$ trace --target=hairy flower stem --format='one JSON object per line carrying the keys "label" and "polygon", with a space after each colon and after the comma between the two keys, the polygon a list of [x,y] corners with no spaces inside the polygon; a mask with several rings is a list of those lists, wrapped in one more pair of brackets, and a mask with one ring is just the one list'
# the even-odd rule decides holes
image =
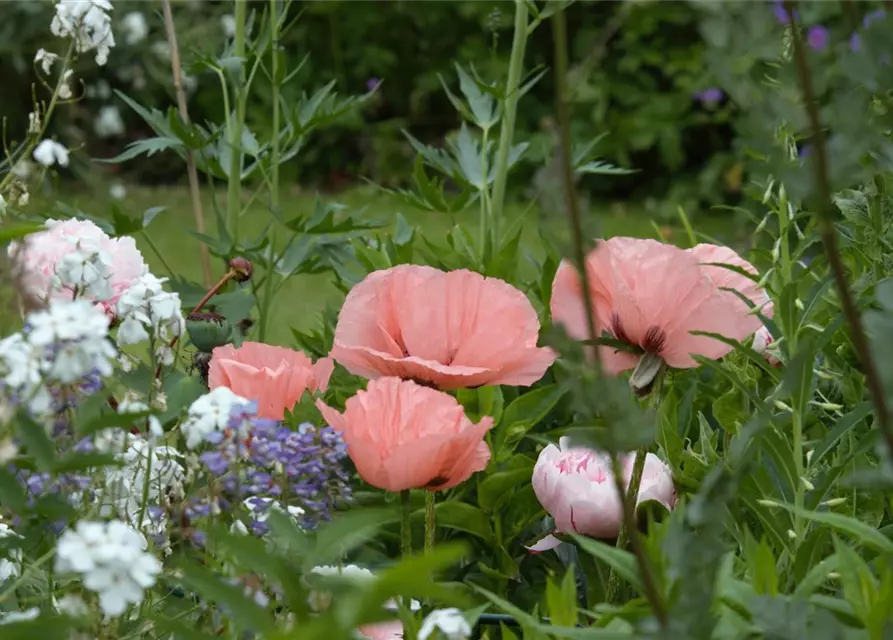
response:
{"label": "hairy flower stem", "polygon": [[[565,201],[571,224],[575,256],[582,283],[582,291],[589,292],[588,276],[585,263],[585,250],[581,217],[575,192],[571,159],[571,145],[569,107],[566,78],[568,71],[567,36],[566,17],[562,9],[554,14],[552,21],[555,52],[554,59],[558,128],[561,142],[559,151],[561,163]],[[665,604],[658,589],[655,572],[647,555],[636,525],[634,509],[630,508],[629,500],[622,500],[623,526],[628,532],[632,552],[636,557],[644,593],[662,629],[667,630],[668,616]],[[623,496],[625,492],[622,464],[617,454],[611,451],[613,476],[618,495]],[[592,304],[585,304],[590,343],[594,345],[597,337],[595,316]],[[597,348],[595,346],[593,367],[598,378],[601,371]]]}
{"label": "hairy flower stem", "polygon": [[247,10],[247,0],[234,0],[234,10],[235,28],[233,56],[240,59],[239,70],[235,73],[233,79],[235,85],[235,114],[226,114],[229,122],[229,142],[230,162],[228,180],[227,209],[231,235],[234,246],[238,246],[239,238],[239,220],[241,212],[241,180],[242,162],[241,141],[244,123],[246,102],[245,95],[246,37],[245,33]]}
{"label": "hairy flower stem", "polygon": [[409,490],[404,490],[400,492],[401,514],[401,553],[404,558],[409,557],[412,553],[411,510],[412,512],[411,501],[411,495]]}
{"label": "hairy flower stem", "polygon": [[[162,5],[165,28],[169,44],[173,82],[177,99],[179,115],[184,124],[188,125],[190,121],[185,91],[182,80],[182,70],[176,33],[171,6],[171,0],[163,0]],[[186,149],[186,165],[192,207],[197,233],[205,234],[204,218],[200,193],[199,180],[194,155],[191,149]],[[209,249],[203,241],[200,245],[200,259],[202,267],[203,282],[206,287],[211,286],[211,267]]]}
{"label": "hairy flower stem", "polygon": [[498,254],[501,242],[500,229],[500,222],[503,212],[507,180],[509,158],[512,145],[516,120],[517,106],[520,96],[520,85],[523,68],[523,62],[528,36],[528,8],[525,0],[515,0],[515,13],[513,41],[505,92],[505,100],[500,133],[499,145],[497,149],[492,199],[490,207],[491,221],[491,239],[494,255]]}
{"label": "hairy flower stem", "polygon": [[426,554],[433,550],[435,537],[435,495],[433,491],[426,491],[425,496],[425,532],[424,547]]}
{"label": "hairy flower stem", "polygon": [[863,368],[867,385],[871,395],[880,432],[885,441],[889,454],[893,457],[893,435],[882,384],[862,324],[860,315],[848,286],[847,278],[837,244],[836,230],[833,219],[833,191],[830,180],[825,135],[806,57],[803,39],[796,21],[795,2],[787,0],[783,4],[790,22],[793,41],[794,60],[805,107],[812,129],[814,179],[819,196],[818,217],[818,226],[830,267],[833,273],[846,320],[849,325],[854,348]]}
{"label": "hairy flower stem", "polygon": [[271,62],[272,80],[271,84],[272,90],[272,129],[273,133],[271,150],[272,162],[270,169],[271,187],[270,201],[273,212],[279,214],[279,206],[280,170],[279,164],[280,150],[281,107],[280,102],[280,43],[279,39],[280,33],[279,0],[270,0]]}

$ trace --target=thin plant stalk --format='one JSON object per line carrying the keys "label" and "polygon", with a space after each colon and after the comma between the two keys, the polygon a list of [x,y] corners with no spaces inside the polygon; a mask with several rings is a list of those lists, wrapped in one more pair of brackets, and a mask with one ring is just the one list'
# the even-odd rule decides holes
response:
{"label": "thin plant stalk", "polygon": [[504,110],[502,118],[499,143],[495,158],[493,193],[490,205],[491,229],[491,238],[494,254],[498,253],[501,242],[500,221],[503,214],[507,180],[509,158],[513,140],[523,67],[524,54],[528,37],[528,8],[525,0],[515,0],[514,35],[505,92]]}
{"label": "thin plant stalk", "polygon": [[412,553],[411,510],[412,512],[411,499],[411,495],[409,490],[404,490],[400,492],[401,516],[401,553],[404,558],[409,557]]}
{"label": "thin plant stalk", "polygon": [[803,39],[796,20],[796,2],[785,0],[784,5],[792,32],[794,61],[805,107],[812,131],[814,180],[819,197],[817,220],[820,234],[842,304],[844,315],[849,326],[855,351],[863,367],[867,386],[870,392],[879,429],[891,456],[893,456],[893,438],[883,386],[862,325],[861,317],[853,299],[837,244],[837,238],[833,218],[833,190],[831,185],[825,136],[818,105],[806,56]]}
{"label": "thin plant stalk", "polygon": [[424,548],[426,553],[430,553],[433,550],[435,538],[435,525],[436,521],[435,510],[435,495],[433,491],[426,491],[425,496],[425,529]]}
{"label": "thin plant stalk", "polygon": [[280,191],[280,169],[279,165],[280,149],[281,106],[280,101],[280,71],[279,67],[280,59],[279,50],[280,46],[279,37],[280,33],[279,0],[270,0],[271,59],[272,93],[272,129],[273,133],[271,151],[272,155],[271,176],[271,192],[270,196],[271,208],[275,214],[279,214]]}
{"label": "thin plant stalk", "polygon": [[247,0],[234,0],[235,33],[234,38],[234,56],[240,60],[240,70],[234,78],[235,85],[234,106],[235,112],[229,121],[230,125],[229,131],[230,161],[228,184],[227,206],[230,231],[234,245],[238,246],[239,238],[239,220],[241,213],[241,206],[240,202],[242,161],[241,142],[245,116],[245,84],[246,40]]}
{"label": "thin plant stalk", "polygon": [[[176,33],[172,12],[170,0],[162,0],[163,15],[170,51],[171,64],[173,81],[180,118],[187,126],[190,121],[185,90],[182,79],[182,70]],[[196,231],[201,234],[205,234],[205,226],[198,175],[194,155],[191,149],[186,149],[186,166],[192,207],[195,221]],[[204,287],[210,287],[212,283],[212,277],[210,255],[207,245],[200,243],[200,257]]]}
{"label": "thin plant stalk", "polygon": [[[567,89],[568,58],[566,17],[564,10],[559,10],[552,17],[553,35],[555,51],[554,58],[558,128],[560,137],[560,155],[565,201],[571,224],[575,254],[584,292],[589,291],[581,216],[575,191],[570,148],[569,103]],[[637,560],[644,593],[662,629],[666,629],[668,622],[666,606],[658,589],[655,573],[644,547],[636,525],[634,508],[630,508],[630,500],[622,500],[623,522],[629,536],[631,549]],[[619,495],[625,495],[622,464],[616,452],[611,452],[614,482]],[[590,341],[594,345],[597,335],[594,311],[591,303],[585,304]],[[596,346],[593,366],[597,376],[601,370]]]}

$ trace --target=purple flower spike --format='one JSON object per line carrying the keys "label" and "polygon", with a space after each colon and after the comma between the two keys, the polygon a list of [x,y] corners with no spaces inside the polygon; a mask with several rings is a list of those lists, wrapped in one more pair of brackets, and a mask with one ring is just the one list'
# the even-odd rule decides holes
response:
{"label": "purple flower spike", "polygon": [[694,98],[702,104],[707,105],[712,105],[719,102],[723,99],[725,94],[720,88],[714,87],[710,87],[694,94]]}
{"label": "purple flower spike", "polygon": [[817,51],[822,51],[826,49],[829,43],[830,37],[830,33],[826,27],[819,25],[815,25],[808,28],[807,41],[810,48]]}
{"label": "purple flower spike", "polygon": [[[773,2],[773,10],[777,20],[782,24],[785,25],[789,24],[789,19],[788,14],[781,1]],[[795,20],[800,21],[800,16],[795,8],[794,13]]]}

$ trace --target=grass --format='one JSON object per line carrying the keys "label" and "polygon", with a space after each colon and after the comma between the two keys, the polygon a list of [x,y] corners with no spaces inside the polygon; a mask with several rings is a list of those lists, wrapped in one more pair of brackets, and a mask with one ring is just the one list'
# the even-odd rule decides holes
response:
{"label": "grass", "polygon": [[[163,206],[167,209],[152,221],[145,234],[137,234],[137,243],[155,275],[168,275],[168,271],[197,282],[201,281],[199,241],[185,230],[194,226],[188,189],[180,186],[157,188],[131,186],[126,197],[117,203],[125,213],[137,216],[150,207]],[[328,304],[339,304],[343,296],[333,285],[331,275],[300,275],[290,277],[272,305],[267,342],[286,345],[292,342],[291,328],[306,329],[320,324],[320,314]],[[442,245],[446,233],[457,223],[471,230],[477,229],[477,211],[468,211],[456,216],[418,211],[398,200],[367,185],[322,198],[345,204],[353,210],[365,209],[365,216],[392,218],[400,212],[427,237]],[[601,231],[605,236],[624,235],[656,238],[655,224],[638,211],[615,205],[593,214],[598,216]],[[524,214],[527,218],[522,242],[525,248],[538,255],[543,249],[537,222],[539,217],[545,215],[534,207],[520,202],[507,204],[506,217],[512,219]],[[57,196],[68,205],[93,216],[104,217],[110,212],[110,196],[83,191]],[[255,201],[240,220],[241,236],[253,238],[262,233],[272,215],[264,203]],[[308,215],[313,211],[316,195],[313,191],[283,194],[282,205],[285,219]],[[203,200],[208,235],[216,236],[216,229],[213,203],[216,195],[205,189]],[[561,213],[557,213],[543,225],[554,232],[559,244],[568,238],[567,225]],[[730,225],[727,218],[714,218],[697,227],[707,234],[727,235]],[[224,272],[226,266],[213,260],[214,278]],[[685,236],[680,227],[667,227],[677,240]],[[223,207],[223,190],[216,194],[217,203]],[[49,203],[45,202],[32,205],[46,207]]]}

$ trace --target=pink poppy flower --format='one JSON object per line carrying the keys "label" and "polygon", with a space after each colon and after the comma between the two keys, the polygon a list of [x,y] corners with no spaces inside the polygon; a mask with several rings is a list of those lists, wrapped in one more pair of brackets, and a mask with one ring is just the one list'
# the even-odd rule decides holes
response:
{"label": "pink poppy flower", "polygon": [[73,218],[64,221],[56,220],[46,220],[46,230],[28,236],[21,242],[10,243],[8,255],[17,269],[18,284],[22,289],[21,294],[34,303],[43,304],[50,299],[73,299],[74,292],[70,290],[53,290],[53,280],[58,263],[80,243],[82,247],[102,250],[110,259],[110,285],[113,296],[100,302],[107,313],[113,316],[118,297],[149,270],[132,237],[126,236],[111,238],[93,222]]}
{"label": "pink poppy flower", "polygon": [[523,293],[499,279],[487,278],[467,270],[445,272],[426,266],[403,265],[372,273],[350,291],[340,312],[331,356],[353,373],[368,378],[395,376],[427,383],[442,389],[466,388],[499,384],[529,386],[541,378],[556,357],[550,349],[536,347],[540,327],[535,309]]}
{"label": "pink poppy flower", "polygon": [[404,634],[403,623],[399,620],[366,625],[362,626],[357,629],[359,635],[370,640],[404,640]]}
{"label": "pink poppy flower", "polygon": [[[696,331],[715,333],[734,340],[742,340],[753,334],[761,325],[759,320],[735,294],[718,288],[725,285],[744,286],[740,281],[748,281],[745,295],[758,295],[747,278],[721,267],[701,266],[706,250],[689,251],[648,239],[617,237],[602,241],[586,258],[590,289],[584,297],[579,275],[571,263],[563,262],[555,277],[551,302],[553,321],[562,324],[571,336],[581,340],[589,338],[584,298],[594,307],[598,335],[605,331],[615,338],[660,358],[671,368],[689,368],[699,366],[692,353],[718,360],[733,348],[717,339],[690,333]],[[608,372],[616,373],[635,368],[641,355],[603,346],[600,350],[603,365]]]}
{"label": "pink poppy flower", "polygon": [[244,342],[240,348],[229,345],[213,348],[209,371],[209,386],[212,390],[218,387],[227,387],[239,396],[258,402],[258,416],[279,421],[283,419],[286,410],[294,407],[306,390],[325,392],[335,364],[330,358],[321,358],[315,363],[301,351],[254,342]]}
{"label": "pink poppy flower", "polygon": [[[561,438],[559,446],[549,445],[542,450],[535,465],[532,478],[532,486],[539,502],[554,519],[557,533],[576,533],[603,539],[617,538],[623,519],[622,503],[614,482],[610,457],[605,453],[582,447],[571,447],[567,438]],[[671,471],[656,455],[648,453],[646,457],[636,505],[653,499],[671,510],[676,506],[676,496]],[[528,549],[537,552],[552,549],[561,542],[553,536],[547,536]],[[636,454],[627,454],[623,459],[625,488],[629,486]]]}
{"label": "pink poppy flower", "polygon": [[345,412],[341,413],[317,399],[316,404],[327,423],[341,433],[359,475],[368,484],[392,492],[416,488],[435,490],[446,489],[464,482],[475,472],[485,469],[491,454],[483,436],[494,426],[492,417],[483,417],[476,425],[467,418],[461,405],[449,394],[393,377],[386,377],[370,381],[366,391],[359,391],[346,402]]}
{"label": "pink poppy flower", "polygon": [[736,290],[752,302],[755,307],[759,308],[762,314],[771,318],[774,311],[774,306],[765,290],[754,280],[721,265],[729,265],[743,270],[755,276],[759,275],[757,269],[750,263],[742,258],[734,251],[727,247],[703,243],[686,250],[697,257],[701,264],[702,270],[707,274],[717,287],[721,288],[729,299],[739,304],[745,313],[750,311],[748,305],[729,289]]}

